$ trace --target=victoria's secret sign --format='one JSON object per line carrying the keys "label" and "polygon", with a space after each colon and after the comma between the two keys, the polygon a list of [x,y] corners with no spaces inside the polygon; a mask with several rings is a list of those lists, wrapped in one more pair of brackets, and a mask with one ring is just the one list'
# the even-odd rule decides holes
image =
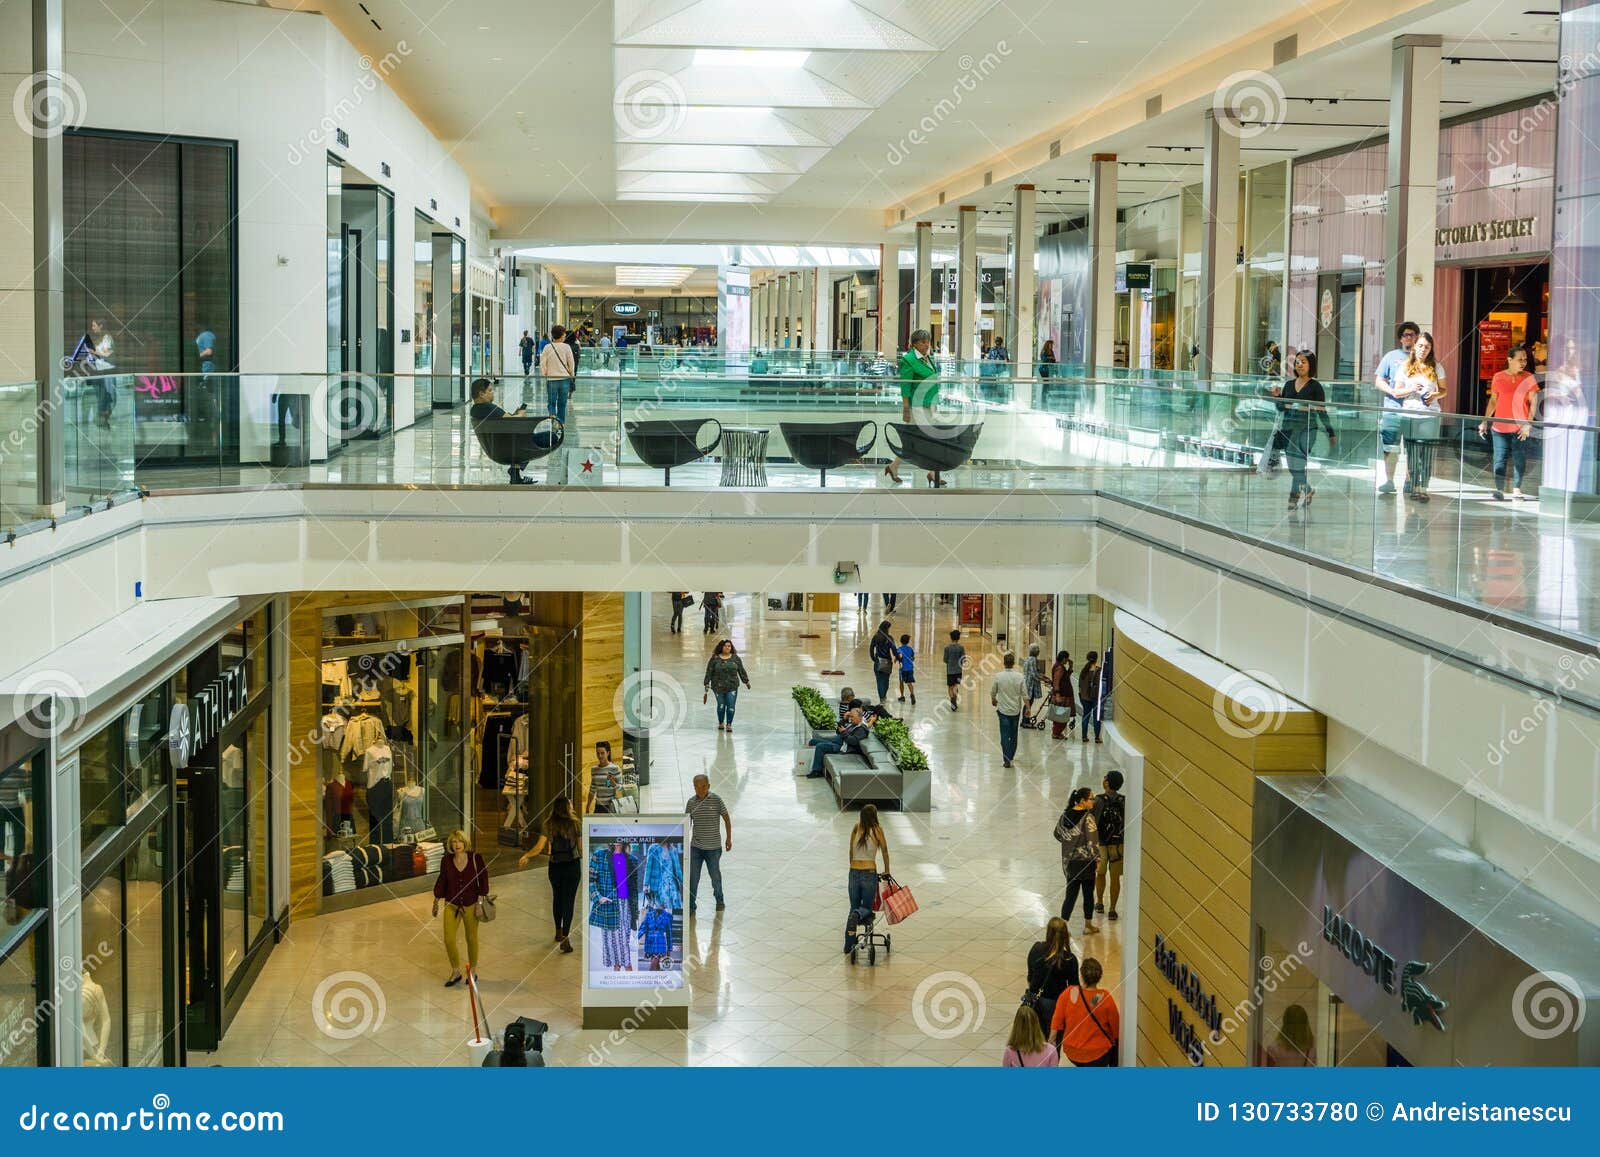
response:
{"label": "victoria's secret sign", "polygon": [[1436,228],[1435,245],[1443,248],[1530,237],[1535,234],[1538,219],[1536,215],[1512,218],[1480,221],[1461,225]]}

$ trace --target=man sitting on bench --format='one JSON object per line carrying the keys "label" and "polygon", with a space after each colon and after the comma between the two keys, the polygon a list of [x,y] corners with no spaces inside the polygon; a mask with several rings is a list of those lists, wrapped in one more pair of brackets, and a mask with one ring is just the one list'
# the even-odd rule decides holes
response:
{"label": "man sitting on bench", "polygon": [[[536,423],[543,418],[526,418],[526,404],[509,414],[495,403],[495,383],[487,378],[478,378],[472,382],[470,416],[474,425],[487,420],[510,418],[525,418],[531,423]],[[515,485],[533,484],[531,479],[524,477],[522,470],[528,464],[524,461],[509,466],[509,481]],[[557,436],[553,426],[549,430],[541,431],[534,435],[532,445],[537,448],[548,448]]]}
{"label": "man sitting on bench", "polygon": [[826,755],[846,752],[861,755],[862,746],[870,732],[860,709],[852,707],[834,737],[810,740],[807,745],[813,748],[813,756],[808,778],[816,778],[824,775],[823,762]]}

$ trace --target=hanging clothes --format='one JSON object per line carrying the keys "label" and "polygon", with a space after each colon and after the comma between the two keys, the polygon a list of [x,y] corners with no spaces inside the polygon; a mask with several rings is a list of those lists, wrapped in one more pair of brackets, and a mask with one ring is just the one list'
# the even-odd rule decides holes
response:
{"label": "hanging clothes", "polygon": [[511,730],[518,715],[502,711],[494,711],[486,715],[480,740],[479,777],[480,786],[497,789],[502,785],[505,766],[503,752],[509,740]]}
{"label": "hanging clothes", "polygon": [[675,854],[665,845],[653,842],[646,847],[642,884],[644,891],[650,894],[652,902],[668,910],[675,910],[682,907],[682,868],[681,855]]}
{"label": "hanging clothes", "polygon": [[529,720],[526,713],[518,716],[511,728],[505,768],[507,776],[514,772],[520,771],[527,772],[529,764]]}
{"label": "hanging clothes", "polygon": [[483,657],[480,689],[485,691],[494,690],[503,695],[508,694],[517,682],[518,668],[518,658],[516,652],[502,647],[498,649],[491,647],[486,650]]}
{"label": "hanging clothes", "polygon": [[364,711],[350,719],[347,724],[339,747],[341,758],[350,759],[357,757],[376,742],[384,738],[385,730],[383,721],[376,715]]}

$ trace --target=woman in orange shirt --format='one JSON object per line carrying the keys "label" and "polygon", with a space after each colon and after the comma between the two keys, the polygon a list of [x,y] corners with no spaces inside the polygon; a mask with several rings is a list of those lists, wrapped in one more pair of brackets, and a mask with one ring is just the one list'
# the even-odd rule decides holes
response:
{"label": "woman in orange shirt", "polygon": [[1493,497],[1497,502],[1506,500],[1502,482],[1509,461],[1512,471],[1511,499],[1523,499],[1522,484],[1525,472],[1527,443],[1531,429],[1530,423],[1537,411],[1539,387],[1537,379],[1527,370],[1528,352],[1525,345],[1517,344],[1507,352],[1508,368],[1496,374],[1491,383],[1485,417],[1478,429],[1481,436],[1488,436],[1492,428],[1493,448]]}
{"label": "woman in orange shirt", "polygon": [[1117,1065],[1117,1047],[1120,1031],[1120,1014],[1109,991],[1097,987],[1102,975],[1102,966],[1096,958],[1086,958],[1081,965],[1082,984],[1066,989],[1057,1001],[1051,1024],[1052,1039],[1059,1047],[1061,1054],[1077,1067],[1111,1067]]}

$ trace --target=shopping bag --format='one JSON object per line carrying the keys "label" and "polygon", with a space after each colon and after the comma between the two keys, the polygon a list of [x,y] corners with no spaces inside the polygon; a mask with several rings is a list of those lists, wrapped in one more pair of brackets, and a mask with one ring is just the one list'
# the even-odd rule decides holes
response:
{"label": "shopping bag", "polygon": [[909,889],[899,884],[890,876],[884,880],[880,893],[881,907],[890,926],[897,924],[918,910],[918,906]]}

